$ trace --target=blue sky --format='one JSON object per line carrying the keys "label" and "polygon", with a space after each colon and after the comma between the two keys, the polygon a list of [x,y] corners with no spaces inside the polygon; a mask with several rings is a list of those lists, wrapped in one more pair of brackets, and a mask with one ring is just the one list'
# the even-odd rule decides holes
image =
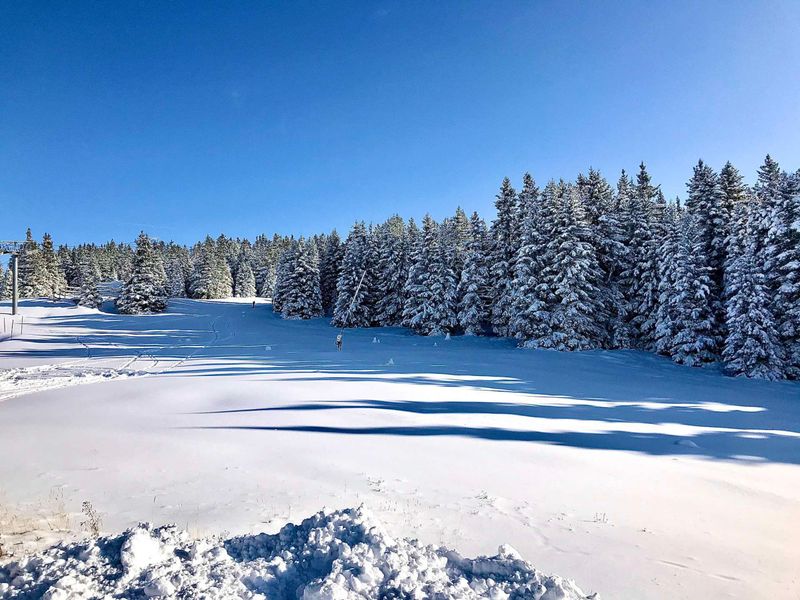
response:
{"label": "blue sky", "polygon": [[345,233],[356,217],[379,222],[392,214],[444,217],[459,205],[492,218],[492,199],[504,175],[517,182],[528,169],[541,184],[550,178],[571,178],[592,165],[614,182],[621,168],[633,170],[642,159],[670,198],[681,193],[699,157],[718,168],[729,158],[750,179],[768,151],[786,168],[800,168],[800,2],[310,2],[2,2],[0,8],[0,239],[19,238],[29,224],[37,237],[49,230],[57,243],[133,239],[141,228],[160,238],[189,243],[209,233],[253,237],[261,232],[307,234],[335,227]]}

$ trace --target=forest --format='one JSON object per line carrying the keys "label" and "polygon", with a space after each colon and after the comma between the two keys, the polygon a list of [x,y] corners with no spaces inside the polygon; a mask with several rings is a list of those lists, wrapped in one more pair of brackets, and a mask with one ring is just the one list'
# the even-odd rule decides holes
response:
{"label": "forest", "polygon": [[[120,312],[134,314],[164,311],[171,297],[206,299],[261,296],[272,299],[273,310],[288,318],[305,319],[328,316],[335,327],[404,326],[422,335],[492,335],[516,339],[520,347],[573,351],[597,349],[636,349],[654,352],[691,367],[719,363],[728,375],[768,379],[800,379],[800,171],[786,172],[768,155],[751,187],[729,162],[718,172],[700,160],[694,168],[684,199],[667,200],[642,163],[634,178],[623,170],[614,187],[594,168],[572,181],[551,180],[541,188],[530,174],[525,174],[517,190],[506,177],[495,199],[496,216],[489,224],[475,212],[469,217],[462,208],[438,222],[426,214],[420,223],[397,215],[378,225],[357,221],[344,241],[335,230],[309,237],[259,235],[255,240],[210,236],[190,247],[152,239],[142,231],[134,246],[114,242],[55,247],[50,234],[35,242],[30,229],[19,262],[19,288],[21,297],[73,298],[80,306],[99,307],[103,301],[97,286],[101,281],[124,281],[116,306]],[[12,273],[7,269],[0,278],[0,298],[10,297]]]}

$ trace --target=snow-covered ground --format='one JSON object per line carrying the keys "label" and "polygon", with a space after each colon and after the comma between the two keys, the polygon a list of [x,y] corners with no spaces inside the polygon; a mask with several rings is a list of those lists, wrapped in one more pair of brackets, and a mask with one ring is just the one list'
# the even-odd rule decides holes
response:
{"label": "snow-covered ground", "polygon": [[326,320],[288,321],[277,318],[266,304],[177,300],[164,315],[130,317],[41,301],[23,301],[24,335],[0,342],[0,377],[0,530],[4,547],[17,553],[81,531],[81,503],[88,500],[100,514],[103,531],[117,532],[143,521],[176,524],[193,535],[274,533],[288,521],[298,522],[326,506],[337,509],[364,505],[394,536],[449,547],[469,556],[494,554],[500,544],[510,544],[539,570],[573,578],[584,591],[599,591],[606,598],[798,598],[800,583],[800,385],[788,382],[769,383],[726,378],[713,370],[689,369],[648,354],[629,352],[562,353],[518,350],[506,339],[422,338],[396,328],[347,331],[340,354]]}

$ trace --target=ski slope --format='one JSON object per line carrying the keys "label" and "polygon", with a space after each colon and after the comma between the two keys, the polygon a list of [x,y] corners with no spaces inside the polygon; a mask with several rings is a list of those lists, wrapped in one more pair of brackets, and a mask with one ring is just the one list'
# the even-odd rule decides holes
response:
{"label": "ski slope", "polygon": [[762,382],[727,378],[713,370],[689,369],[652,355],[630,351],[569,353],[518,350],[507,339],[422,338],[396,328],[345,331],[343,351],[337,353],[328,320],[280,320],[264,302],[172,300],[167,314],[132,317],[42,301],[24,301],[25,334],[0,345],[0,531],[4,545],[17,553],[81,531],[81,502],[88,500],[101,515],[103,531],[118,532],[142,521],[177,524],[194,535],[274,533],[288,521],[299,522],[326,506],[335,509],[363,506],[394,535],[457,549],[464,556],[491,555],[508,543],[541,571],[569,577],[585,592],[599,591],[604,598],[797,598],[800,588],[800,385],[790,382]]}

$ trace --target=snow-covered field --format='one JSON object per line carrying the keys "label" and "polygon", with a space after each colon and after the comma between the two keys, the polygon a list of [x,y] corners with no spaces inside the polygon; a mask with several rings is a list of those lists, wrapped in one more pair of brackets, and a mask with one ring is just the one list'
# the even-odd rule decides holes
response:
{"label": "snow-covered field", "polygon": [[[517,350],[507,339],[421,338],[398,328],[346,331],[341,354],[326,320],[288,321],[275,317],[267,304],[176,300],[165,315],[130,317],[42,301],[23,301],[24,335],[0,345],[0,476],[0,544],[17,555],[59,538],[74,538],[81,529],[81,503],[88,500],[100,516],[102,531],[116,533],[140,522],[175,523],[195,536],[272,534],[289,521],[297,523],[321,510],[363,506],[394,536],[457,549],[463,556],[494,555],[501,544],[509,544],[541,571],[573,578],[584,591],[599,591],[604,598],[799,598],[800,582],[800,384],[786,382],[769,383],[725,378],[715,371],[685,368],[646,353],[599,351],[573,354]],[[159,543],[187,549],[191,543],[172,530],[158,530]],[[125,567],[102,554],[93,557],[111,571]],[[454,567],[473,583],[465,562]],[[237,569],[268,569],[242,563]]]}

